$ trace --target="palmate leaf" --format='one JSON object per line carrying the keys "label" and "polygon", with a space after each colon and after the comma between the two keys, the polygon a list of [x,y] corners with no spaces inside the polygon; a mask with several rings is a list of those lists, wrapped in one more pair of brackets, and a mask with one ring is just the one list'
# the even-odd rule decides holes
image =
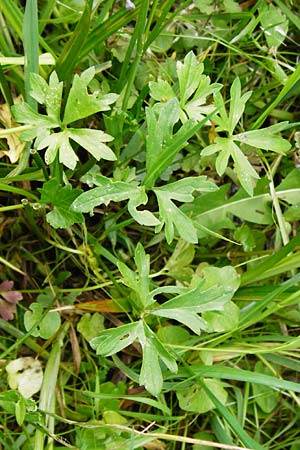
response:
{"label": "palmate leaf", "polygon": [[135,250],[135,263],[137,268],[137,272],[134,271],[127,267],[123,262],[119,261],[117,265],[122,275],[122,282],[132,290],[134,294],[129,300],[132,304],[133,309],[136,311],[141,312],[155,302],[150,292],[150,280],[149,276],[150,268],[150,256],[146,254],[144,248],[139,242]]}
{"label": "palmate leaf", "polygon": [[120,326],[116,328],[101,331],[99,335],[90,341],[92,348],[96,350],[97,354],[105,356],[110,356],[122,350],[133,343],[138,340],[141,345],[143,353],[142,360],[142,365],[139,380],[140,385],[144,385],[147,390],[153,395],[157,396],[161,392],[163,381],[162,370],[159,361],[160,360],[165,364],[168,369],[174,373],[178,370],[175,358],[163,345],[158,338],[144,321],[140,321]]}
{"label": "palmate leaf", "polygon": [[159,188],[153,189],[157,197],[159,209],[159,216],[161,220],[161,224],[157,228],[159,231],[165,224],[165,230],[166,238],[168,243],[172,242],[176,229],[180,237],[190,243],[195,243],[198,241],[197,232],[192,220],[179,209],[172,200],[175,200],[181,202],[188,202],[193,201],[193,191],[204,192],[211,192],[217,190],[217,187],[211,182],[206,180],[206,177],[201,176],[199,177],[192,177],[186,178]]}
{"label": "palmate leaf", "polygon": [[164,103],[174,98],[178,98],[180,108],[179,113],[179,118],[183,123],[190,119],[200,121],[214,110],[214,105],[207,104],[207,97],[221,89],[222,85],[217,83],[211,84],[209,77],[203,74],[204,65],[198,61],[192,50],[185,57],[183,62],[178,61],[176,67],[179,85],[179,94],[177,97],[175,91],[167,81],[161,80],[149,83],[151,97],[155,100]]}
{"label": "palmate leaf", "polygon": [[88,212],[92,213],[93,208],[102,204],[108,205],[112,201],[118,202],[129,199],[128,204],[128,211],[136,221],[142,225],[152,226],[156,226],[161,222],[149,211],[141,211],[137,210],[138,206],[147,204],[148,198],[144,187],[138,186],[136,182],[128,183],[129,182],[116,181],[97,174],[94,174],[85,179],[88,184],[95,184],[97,187],[83,193],[77,198],[72,205],[73,211]]}
{"label": "palmate leaf", "polygon": [[162,317],[170,318],[179,322],[191,329],[194,333],[199,335],[202,330],[208,330],[208,325],[206,321],[197,314],[207,311],[221,311],[224,307],[231,299],[234,293],[234,289],[225,286],[215,286],[205,290],[201,289],[201,286],[193,289],[187,289],[185,293],[180,294],[168,301],[164,303],[158,308],[151,310],[151,314]]}

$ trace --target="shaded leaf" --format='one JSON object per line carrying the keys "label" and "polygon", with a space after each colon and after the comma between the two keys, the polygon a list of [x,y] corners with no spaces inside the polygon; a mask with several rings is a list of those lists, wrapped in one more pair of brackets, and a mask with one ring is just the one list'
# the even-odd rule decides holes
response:
{"label": "shaded leaf", "polygon": [[43,188],[38,189],[41,194],[40,204],[51,204],[53,209],[46,216],[48,222],[55,228],[67,228],[76,223],[82,223],[84,220],[83,216],[81,212],[77,212],[71,209],[71,204],[73,203],[74,199],[78,197],[82,191],[79,189],[72,189],[70,185],[61,186],[56,179],[52,179],[43,184]]}
{"label": "shaded leaf", "polygon": [[12,320],[16,311],[16,305],[23,297],[21,293],[17,291],[13,290],[14,282],[10,280],[5,280],[0,285],[0,313],[1,317],[5,320]]}
{"label": "shaded leaf", "polygon": [[[215,408],[214,404],[200,384],[196,383],[183,389],[178,389],[176,392],[177,397],[179,402],[180,408],[186,411],[201,414],[205,413]],[[203,383],[211,390],[212,390],[217,397],[221,403],[225,404],[227,400],[227,393],[224,388],[222,382],[218,380],[208,379],[203,379]]]}
{"label": "shaded leaf", "polygon": [[[43,306],[38,303],[32,303],[29,308],[29,310],[25,312],[24,317],[24,325],[27,331],[31,330],[31,335],[35,337],[40,337],[44,339],[48,339],[54,336],[58,330],[60,326],[61,322],[60,314],[56,311],[50,311],[44,314],[44,310]],[[34,326],[36,327],[32,330],[30,329]]]}

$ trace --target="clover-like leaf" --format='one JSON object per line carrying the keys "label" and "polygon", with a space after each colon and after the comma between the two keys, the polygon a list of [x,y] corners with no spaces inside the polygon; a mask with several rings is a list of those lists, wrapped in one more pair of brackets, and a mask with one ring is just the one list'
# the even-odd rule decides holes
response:
{"label": "clover-like leaf", "polygon": [[[41,304],[37,303],[32,303],[29,308],[29,310],[25,312],[24,317],[24,325],[27,331],[31,330],[31,335],[36,337],[40,337],[44,339],[48,339],[54,336],[58,330],[60,326],[61,322],[60,315],[57,311],[49,311],[45,314],[44,312],[45,310]],[[34,327],[34,329],[31,328]]]}

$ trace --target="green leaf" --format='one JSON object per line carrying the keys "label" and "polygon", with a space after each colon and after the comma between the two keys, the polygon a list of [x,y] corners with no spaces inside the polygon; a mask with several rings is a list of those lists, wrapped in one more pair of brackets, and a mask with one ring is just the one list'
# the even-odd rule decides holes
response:
{"label": "green leaf", "polygon": [[153,395],[158,396],[162,389],[163,380],[161,366],[160,368],[159,359],[161,359],[171,372],[176,373],[177,371],[177,365],[175,359],[160,341],[150,328],[145,324],[141,320],[139,330],[139,340],[143,350],[143,361],[139,381],[141,385],[144,385],[147,390]]}
{"label": "green leaf", "polygon": [[[268,414],[272,412],[278,405],[280,401],[280,397],[279,393],[270,387],[264,385],[256,384],[252,384],[252,388],[253,394],[255,401],[260,408],[263,412]],[[271,376],[273,375],[273,371],[272,371],[264,364],[259,360],[255,365],[254,372]]]}
{"label": "green leaf", "polygon": [[156,82],[152,81],[149,83],[150,93],[150,94],[153,99],[163,103],[166,102],[172,98],[176,96],[172,88],[168,82],[163,80],[160,80]]}
{"label": "green leaf", "polygon": [[119,95],[115,94],[108,94],[104,95],[98,92],[91,94],[88,93],[87,87],[95,75],[95,67],[90,67],[81,74],[82,75],[75,74],[71,88],[68,97],[63,120],[63,124],[68,124],[96,113],[100,111],[106,111],[110,110],[110,105],[116,101]]}
{"label": "green leaf", "polygon": [[[215,408],[215,405],[205,391],[201,385],[194,383],[194,384],[185,388],[176,390],[176,394],[179,402],[179,407],[185,411],[192,412],[199,414],[205,413]],[[222,382],[218,380],[208,379],[204,379],[203,382],[209,389],[213,391],[220,401],[221,403],[225,404],[227,400],[227,393],[223,386]]]}
{"label": "green leaf", "polygon": [[79,189],[72,189],[70,185],[68,185],[61,187],[56,179],[53,179],[43,184],[43,188],[39,189],[41,195],[40,204],[51,204],[53,208],[51,212],[47,213],[46,217],[48,222],[55,228],[68,228],[75,223],[83,223],[84,219],[82,214],[80,212],[76,212],[71,209],[71,205],[75,198],[79,196],[82,191]]}
{"label": "green leaf", "polygon": [[63,85],[59,80],[55,71],[50,74],[49,80],[49,85],[39,74],[31,73],[30,83],[31,85],[31,90],[30,94],[37,102],[46,106],[47,115],[52,118],[54,122],[60,123],[60,113],[62,97]]}
{"label": "green leaf", "polygon": [[39,128],[44,128],[49,129],[59,127],[59,123],[51,118],[45,115],[40,114],[36,112],[26,103],[22,102],[23,103],[18,103],[12,106],[12,111],[16,122],[25,124],[32,125],[35,130],[35,137]]}
{"label": "green leaf", "polygon": [[150,211],[138,211],[136,208],[142,204],[146,204],[148,199],[143,187],[137,186],[136,182],[129,183],[120,181],[113,181],[112,179],[96,174],[90,174],[85,177],[85,181],[90,185],[94,183],[97,187],[83,193],[73,202],[72,207],[73,211],[88,212],[92,212],[93,208],[101,204],[107,205],[112,201],[118,202],[129,199],[128,206],[128,210],[137,221],[143,225],[157,225],[160,223]]}
{"label": "green leaf", "polygon": [[201,80],[204,66],[203,63],[199,63],[196,57],[192,51],[191,51],[185,56],[183,64],[178,60],[176,67],[178,77],[180,93],[181,103],[180,101],[182,107],[191,96],[195,92],[199,85]]}
{"label": "green leaf", "polygon": [[251,91],[248,92],[242,95],[241,92],[241,84],[239,78],[236,78],[232,84],[230,91],[230,102],[229,121],[229,125],[227,129],[228,133],[232,136],[233,131],[238,123],[244,112],[245,106],[252,93]]}
{"label": "green leaf", "polygon": [[89,313],[85,313],[80,319],[77,325],[77,329],[80,334],[88,341],[90,341],[94,338],[98,336],[99,332],[100,331],[104,330],[104,316],[98,313],[91,314]]}
{"label": "green leaf", "polygon": [[208,331],[208,325],[206,321],[199,316],[198,316],[196,312],[188,308],[183,307],[179,308],[168,308],[153,310],[150,313],[157,316],[171,319],[181,323],[193,331],[196,334],[200,336],[201,330]]}
{"label": "green leaf", "polygon": [[31,331],[31,335],[35,337],[40,337],[43,339],[48,339],[54,336],[58,330],[60,326],[61,322],[60,315],[57,311],[53,311],[49,312],[44,315],[44,310],[43,306],[38,303],[33,303],[29,306],[30,311],[26,311],[24,315],[24,325],[27,331],[31,329],[36,324],[36,328]]}
{"label": "green leaf", "polygon": [[[188,308],[198,313],[201,313],[205,311],[218,310],[222,310],[225,304],[230,301],[232,297],[234,292],[232,288],[229,287],[217,286],[216,285],[205,290],[201,290],[201,286],[193,289],[184,288],[184,292],[177,296],[165,302],[160,306],[159,310],[172,309]],[[152,309],[151,313],[154,311]]]}
{"label": "green leaf", "polygon": [[139,322],[134,322],[129,324],[128,324],[106,330],[101,331],[99,335],[91,340],[90,343],[91,347],[96,350],[97,355],[110,356],[118,352],[132,344],[137,338],[138,334]]}
{"label": "green leaf", "polygon": [[177,321],[183,324],[192,330],[194,333],[199,335],[202,329],[208,331],[208,326],[205,320],[198,316],[198,314],[207,311],[223,310],[225,304],[229,302],[233,295],[234,291],[230,287],[214,286],[206,290],[202,290],[198,287],[193,289],[185,289],[186,292],[180,294],[168,301],[164,303],[158,308],[151,310],[151,314],[162,317],[166,317]]}
{"label": "green leaf", "polygon": [[234,267],[230,266],[219,267],[211,266],[206,266],[201,269],[201,271],[204,275],[204,288],[207,289],[213,287],[217,285],[226,288],[230,289],[234,292],[239,288],[240,284],[240,276]]}
{"label": "green leaf", "polygon": [[108,142],[113,140],[113,137],[107,134],[100,130],[88,129],[78,129],[68,128],[68,136],[93,155],[96,160],[100,160],[102,158],[108,160],[113,161],[117,159],[115,155],[111,149],[106,145],[102,142]]}
{"label": "green leaf", "polygon": [[59,156],[59,162],[64,164],[67,168],[73,169],[75,168],[78,160],[78,158],[71,145],[69,141],[69,131],[64,131],[62,132],[53,133],[47,135],[39,141],[37,146],[37,150],[40,150],[46,148],[45,156],[45,160],[46,164],[53,164],[58,152]]}
{"label": "green leaf", "polygon": [[230,331],[234,329],[238,326],[239,322],[240,310],[236,304],[231,301],[224,305],[223,311],[213,312],[215,311],[204,312],[202,317],[206,321],[207,325],[208,332],[225,332]]}
{"label": "green leaf", "polygon": [[160,225],[160,221],[154,216],[154,214],[149,211],[145,210],[140,210],[136,209],[141,205],[145,205],[148,201],[148,197],[143,186],[134,192],[133,192],[128,202],[128,211],[135,220],[140,224],[146,226],[155,226]]}
{"label": "green leaf", "polygon": [[277,49],[284,41],[287,35],[289,22],[286,17],[281,11],[281,9],[276,7],[272,4],[267,5],[262,3],[263,6],[259,8],[261,25],[263,29],[268,46],[271,49]]}
{"label": "green leaf", "polygon": [[149,276],[150,270],[150,256],[146,254],[142,245],[138,243],[135,250],[135,257],[134,257],[137,269],[137,273],[128,268],[123,262],[119,261],[117,265],[123,277],[122,282],[132,290],[134,294],[131,298],[133,308],[141,312],[146,308],[153,304],[155,301],[150,293],[150,280]]}
{"label": "green leaf", "polygon": [[249,195],[252,196],[254,187],[254,180],[259,179],[259,176],[246,157],[240,149],[236,144],[232,142],[231,145],[231,154],[235,164],[234,167],[238,178],[242,186]]}
{"label": "green leaf", "polygon": [[244,224],[243,224],[238,228],[236,229],[233,235],[234,239],[242,244],[245,252],[251,252],[256,246],[254,235],[251,229],[248,225]]}
{"label": "green leaf", "polygon": [[193,191],[204,192],[209,192],[214,191],[218,188],[214,184],[206,180],[206,177],[201,176],[199,177],[191,177],[174,182],[159,188],[153,189],[157,197],[159,209],[159,216],[161,220],[161,225],[157,228],[160,230],[165,224],[165,231],[167,242],[170,243],[174,238],[175,232],[175,228],[181,238],[191,243],[197,243],[198,239],[196,229],[191,219],[187,216],[176,206],[172,200],[175,200],[181,202],[189,202],[193,200]]}
{"label": "green leaf", "polygon": [[[241,142],[256,148],[272,151],[279,153],[284,155],[291,147],[291,145],[289,141],[279,136],[272,134],[278,131],[272,127],[265,128],[258,130],[254,130],[246,132],[233,136],[233,139]],[[285,122],[279,125],[283,125],[287,122]]]}
{"label": "green leaf", "polygon": [[173,98],[162,105],[157,116],[155,108],[146,108],[147,133],[146,142],[146,168],[147,172],[151,172],[161,158],[161,154],[164,150],[167,143],[172,137],[174,125],[179,121],[179,104],[177,98]]}

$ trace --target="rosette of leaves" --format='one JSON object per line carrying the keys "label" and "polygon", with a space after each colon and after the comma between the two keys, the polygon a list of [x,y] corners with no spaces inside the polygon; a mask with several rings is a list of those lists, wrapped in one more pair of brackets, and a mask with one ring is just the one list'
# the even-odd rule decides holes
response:
{"label": "rosette of leaves", "polygon": [[94,77],[96,68],[91,67],[79,75],[75,74],[66,102],[63,117],[61,117],[61,111],[63,84],[59,80],[55,71],[50,75],[48,84],[39,74],[32,73],[30,80],[31,89],[30,96],[45,107],[46,114],[37,113],[28,103],[23,102],[12,107],[15,120],[19,123],[29,125],[29,129],[22,133],[21,139],[30,142],[35,139],[34,147],[38,150],[46,149],[45,154],[45,161],[47,165],[53,163],[57,156],[60,163],[71,169],[75,168],[78,158],[72,146],[71,141],[75,142],[85,149],[97,160],[103,159],[115,161],[116,157],[113,152],[105,143],[111,141],[113,137],[100,130],[85,128],[72,128],[73,123],[102,111],[110,110],[110,105],[116,101],[118,95],[113,93],[105,94],[98,92],[89,93],[88,86]]}
{"label": "rosette of leaves", "polygon": [[[128,289],[128,299],[133,315],[136,320],[118,327],[100,331],[99,335],[90,341],[92,348],[96,350],[97,354],[107,357],[116,354],[137,341],[141,344],[142,354],[142,363],[139,378],[140,385],[144,385],[149,392],[156,396],[161,392],[163,385],[163,377],[166,370],[177,373],[177,354],[163,345],[156,332],[155,327],[159,320],[173,320],[184,326],[196,335],[200,335],[201,331],[210,331],[208,322],[201,317],[202,313],[210,311],[222,311],[225,305],[229,303],[234,293],[235,288],[227,284],[217,282],[207,288],[201,280],[196,286],[187,287],[169,286],[156,287],[150,276],[150,256],[146,254],[142,245],[138,244],[135,250],[135,258],[136,272],[122,262],[117,263],[122,276],[121,281]],[[167,295],[166,302],[160,301]],[[160,303],[156,300],[159,295]]]}
{"label": "rosette of leaves", "polygon": [[189,118],[200,122],[203,119],[214,110],[214,105],[207,102],[207,98],[212,94],[217,92],[221,89],[222,85],[218,83],[211,83],[209,76],[203,74],[204,64],[198,61],[194,54],[191,50],[185,57],[183,62],[177,60],[176,69],[178,80],[172,87],[168,81],[164,80],[153,81],[149,83],[151,97],[155,100],[164,103],[174,98],[177,98],[180,106],[179,113],[179,117],[182,123],[186,122]]}
{"label": "rosette of leaves", "polygon": [[228,135],[224,137],[217,136],[214,143],[203,149],[201,153],[202,156],[207,156],[218,153],[215,165],[218,175],[223,175],[228,165],[229,158],[232,158],[234,165],[234,170],[242,186],[249,195],[253,196],[253,189],[255,182],[260,177],[250,163],[243,151],[243,146],[246,145],[253,149],[272,151],[284,155],[290,149],[291,145],[287,140],[276,134],[290,126],[287,122],[279,123],[268,127],[257,130],[252,130],[234,134],[234,131],[243,114],[247,102],[251,95],[251,91],[242,94],[240,81],[237,77],[233,83],[230,90],[230,104],[229,111],[227,111],[224,100],[220,92],[214,93],[214,102],[217,112],[212,118],[213,122],[217,125],[216,132],[224,132]]}

